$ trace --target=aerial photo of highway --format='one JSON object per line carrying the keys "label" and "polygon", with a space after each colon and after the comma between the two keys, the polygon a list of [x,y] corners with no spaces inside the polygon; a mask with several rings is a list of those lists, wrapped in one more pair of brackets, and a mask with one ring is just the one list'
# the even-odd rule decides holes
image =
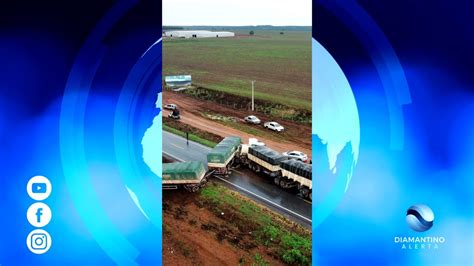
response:
{"label": "aerial photo of highway", "polygon": [[163,175],[163,210],[164,236],[163,257],[165,264],[189,262],[188,264],[239,265],[309,265],[311,261],[311,201],[312,197],[311,152],[311,27],[287,27],[258,26],[254,27],[221,27],[217,30],[198,27],[163,27]]}

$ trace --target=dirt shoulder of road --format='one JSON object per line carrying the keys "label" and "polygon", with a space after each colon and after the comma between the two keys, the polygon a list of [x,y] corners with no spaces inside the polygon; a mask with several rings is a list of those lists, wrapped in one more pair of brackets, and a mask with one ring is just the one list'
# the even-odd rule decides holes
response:
{"label": "dirt shoulder of road", "polygon": [[[201,101],[189,96],[183,94],[167,91],[163,91],[163,102],[177,104],[180,110],[181,116],[180,122],[202,130],[210,132],[221,137],[234,136],[238,136],[242,138],[245,143],[250,138],[256,138],[264,142],[273,149],[279,152],[294,150],[299,150],[311,156],[311,127],[294,122],[282,120],[277,121],[285,127],[285,131],[281,133],[271,131],[264,129],[262,125],[248,125],[242,121],[242,118],[253,113],[246,110],[238,110],[226,107],[218,104],[205,101]],[[255,114],[263,121],[272,121],[274,118],[261,114]],[[219,118],[226,117],[235,118],[235,121],[226,121]],[[167,116],[170,112],[164,109],[163,116]]]}
{"label": "dirt shoulder of road", "polygon": [[163,198],[163,265],[283,265],[287,264],[298,265],[311,265],[311,232],[262,206],[218,184],[211,182],[202,191],[194,194],[182,190],[164,191]]}

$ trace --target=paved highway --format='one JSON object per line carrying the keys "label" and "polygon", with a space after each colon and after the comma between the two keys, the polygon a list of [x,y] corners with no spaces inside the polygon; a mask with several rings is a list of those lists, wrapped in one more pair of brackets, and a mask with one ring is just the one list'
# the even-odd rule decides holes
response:
{"label": "paved highway", "polygon": [[[311,227],[311,204],[290,191],[286,191],[274,185],[268,176],[256,174],[246,168],[234,169],[230,176],[225,178],[218,178],[219,181],[231,188],[240,192],[262,204],[309,228]],[[168,157],[181,161],[202,161],[207,164],[206,154],[211,149],[193,141],[186,143],[186,139],[163,130],[163,154]]]}

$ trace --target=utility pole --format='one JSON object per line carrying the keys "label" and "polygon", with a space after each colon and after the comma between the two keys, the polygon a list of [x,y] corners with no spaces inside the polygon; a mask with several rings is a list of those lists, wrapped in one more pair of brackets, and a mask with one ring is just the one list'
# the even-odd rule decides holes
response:
{"label": "utility pole", "polygon": [[252,83],[252,111],[254,111],[254,83],[257,81],[253,80],[251,81]]}

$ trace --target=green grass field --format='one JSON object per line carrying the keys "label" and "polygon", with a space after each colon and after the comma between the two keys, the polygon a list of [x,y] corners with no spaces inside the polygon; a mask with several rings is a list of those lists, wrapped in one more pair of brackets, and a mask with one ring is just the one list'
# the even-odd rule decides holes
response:
{"label": "green grass field", "polygon": [[[256,80],[255,87],[255,97],[262,100],[270,101],[302,109],[311,110],[311,31],[285,31],[282,36],[279,31],[256,31],[254,37],[194,39],[168,39],[163,42],[163,75],[191,74],[193,78],[193,84],[208,88],[247,97],[251,97],[251,80]],[[239,34],[248,34],[248,32],[235,32]]]}

